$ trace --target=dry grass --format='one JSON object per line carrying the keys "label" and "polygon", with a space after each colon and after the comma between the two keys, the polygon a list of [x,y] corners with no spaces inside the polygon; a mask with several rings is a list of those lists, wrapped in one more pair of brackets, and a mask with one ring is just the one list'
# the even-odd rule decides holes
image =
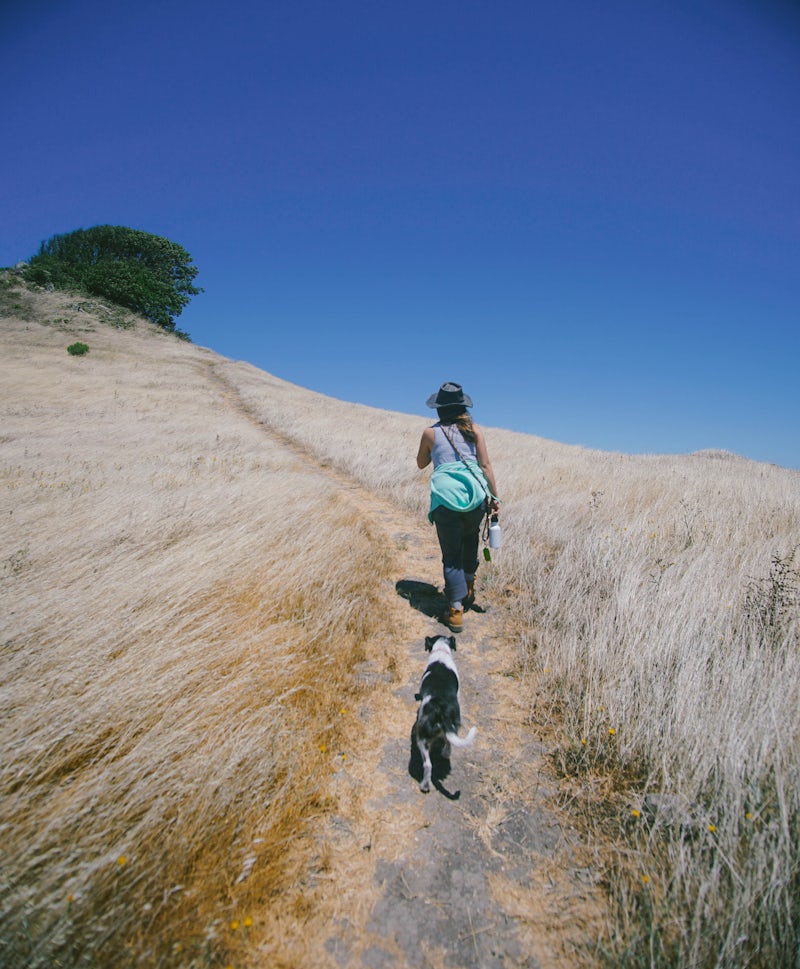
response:
{"label": "dry grass", "polygon": [[[607,454],[490,428],[489,446],[504,501],[505,544],[486,580],[510,597],[508,634],[518,641],[533,730],[545,731],[557,746],[556,763],[564,775],[564,801],[590,835],[613,847],[607,854],[607,884],[618,905],[615,948],[606,954],[611,965],[623,957],[631,965],[800,965],[800,719],[796,695],[800,674],[800,473],[718,452],[668,457]],[[425,420],[339,402],[294,387],[264,403],[259,391],[263,377],[253,370],[239,373],[237,384],[258,417],[283,429],[326,460],[422,515],[428,492],[412,461]]]}
{"label": "dry grass", "polygon": [[562,770],[573,782],[564,786],[592,832],[619,845],[609,870],[609,889],[619,905],[618,945],[608,961],[647,965],[797,965],[799,954],[800,721],[797,699],[800,665],[798,636],[800,501],[800,474],[719,455],[673,458],[631,458],[577,454],[567,488],[545,477],[534,508],[519,517],[529,547],[510,549],[503,566],[522,577],[518,615],[523,634],[532,698],[531,717],[557,724]]}
{"label": "dry grass", "polygon": [[[326,809],[327,782],[348,724],[338,709],[353,683],[378,586],[392,569],[327,477],[264,434],[255,420],[422,516],[427,505],[427,479],[413,464],[425,419],[333,401],[143,327],[111,331],[52,293],[52,326],[3,322],[2,431],[3,769],[3,938],[8,964],[220,965],[253,962],[259,950],[280,966],[289,918],[304,922],[302,888],[310,866],[326,864],[308,825]],[[662,457],[604,454],[489,428],[487,439],[504,499],[504,546],[486,580],[506,599],[532,731],[546,732],[555,745],[565,807],[603,846],[609,892],[619,902],[610,965],[800,966],[800,719],[797,714],[800,499],[800,474],[722,454]],[[41,295],[22,294],[17,318],[41,312]],[[87,357],[71,358],[64,348],[77,337],[91,346]],[[246,410],[232,411],[226,388]],[[288,901],[264,905],[285,889]]]}
{"label": "dry grass", "polygon": [[[328,807],[327,779],[340,763],[354,693],[353,666],[363,660],[367,618],[391,563],[379,555],[366,525],[341,500],[329,481],[225,407],[207,375],[208,354],[145,327],[118,333],[74,319],[68,329],[3,321],[2,581],[2,933],[0,959],[4,965],[205,965],[246,964],[277,929],[263,915],[272,908],[303,913],[302,887],[317,846],[312,825]],[[75,331],[83,334],[91,353],[77,360],[64,351]]]}

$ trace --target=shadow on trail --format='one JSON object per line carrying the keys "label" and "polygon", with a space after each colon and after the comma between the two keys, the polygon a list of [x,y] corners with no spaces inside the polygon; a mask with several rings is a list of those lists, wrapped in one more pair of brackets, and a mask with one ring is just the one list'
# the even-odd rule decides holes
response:
{"label": "shadow on trail", "polygon": [[[459,800],[461,794],[460,790],[451,793],[443,786],[442,781],[451,773],[451,764],[449,759],[443,756],[441,747],[436,746],[431,751],[431,758],[432,768],[431,781],[436,790],[449,800]],[[417,783],[421,782],[423,775],[423,761],[416,740],[416,721],[411,730],[409,766],[408,770],[411,777],[415,779]]]}
{"label": "shadow on trail", "polygon": [[[431,618],[440,619],[447,607],[447,600],[437,587],[429,583],[416,580],[399,580],[395,587],[398,595],[407,600],[412,608]],[[466,608],[479,613],[485,613],[487,609],[475,602]]]}
{"label": "shadow on trail", "polygon": [[427,616],[438,619],[443,613],[446,607],[446,599],[436,586],[425,582],[413,580],[401,580],[396,583],[395,589],[400,597],[406,599],[413,608]]}

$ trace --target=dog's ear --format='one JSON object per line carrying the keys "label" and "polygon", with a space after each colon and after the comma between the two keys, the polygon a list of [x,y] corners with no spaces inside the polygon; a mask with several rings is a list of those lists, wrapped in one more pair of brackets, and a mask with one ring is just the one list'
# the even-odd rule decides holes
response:
{"label": "dog's ear", "polygon": [[425,639],[425,647],[426,651],[431,651],[434,644],[439,637],[437,636],[427,636]]}
{"label": "dog's ear", "polygon": [[450,636],[449,639],[449,644],[452,651],[456,651],[457,645],[455,636]]}

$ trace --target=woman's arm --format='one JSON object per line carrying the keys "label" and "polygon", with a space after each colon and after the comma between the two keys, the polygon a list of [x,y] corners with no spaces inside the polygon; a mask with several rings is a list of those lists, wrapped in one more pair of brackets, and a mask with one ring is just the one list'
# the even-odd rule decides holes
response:
{"label": "woman's arm", "polygon": [[429,465],[431,461],[431,454],[434,442],[434,430],[431,426],[423,432],[420,443],[417,458],[417,465],[419,469],[423,469]]}
{"label": "woman's arm", "polygon": [[[489,485],[492,495],[496,497],[498,493],[497,487],[484,436],[481,430],[477,425],[473,424],[473,429],[476,439],[476,455],[477,461]],[[498,511],[498,503],[493,500],[492,505],[493,514]]]}

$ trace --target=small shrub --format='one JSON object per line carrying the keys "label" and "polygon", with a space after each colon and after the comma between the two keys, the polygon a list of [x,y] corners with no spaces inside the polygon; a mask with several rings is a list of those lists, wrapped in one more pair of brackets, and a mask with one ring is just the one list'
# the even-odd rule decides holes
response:
{"label": "small shrub", "polygon": [[81,342],[76,342],[67,347],[67,351],[69,354],[78,356],[83,355],[89,352],[89,346]]}
{"label": "small shrub", "polygon": [[748,617],[755,622],[758,633],[757,638],[761,645],[770,645],[776,648],[784,642],[800,606],[800,569],[795,567],[795,557],[800,549],[798,544],[787,555],[773,554],[769,574],[766,578],[752,578],[747,588],[745,606]]}
{"label": "small shrub", "polygon": [[15,317],[25,320],[34,320],[36,315],[34,304],[28,293],[24,282],[18,274],[12,270],[2,270],[0,274],[0,318]]}

